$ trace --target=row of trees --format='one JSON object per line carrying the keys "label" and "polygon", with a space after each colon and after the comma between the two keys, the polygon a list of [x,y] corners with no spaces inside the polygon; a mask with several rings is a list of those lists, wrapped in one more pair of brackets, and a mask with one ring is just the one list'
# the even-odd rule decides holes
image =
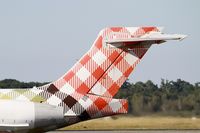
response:
{"label": "row of trees", "polygon": [[157,113],[169,115],[200,115],[200,83],[195,83],[194,85],[180,79],[176,81],[170,81],[162,79],[161,82],[160,86],[159,86],[155,84],[151,81],[150,80],[144,83],[145,82],[138,82],[134,84],[128,83],[130,82],[125,82],[117,96],[117,98],[128,98],[129,104],[129,114],[140,115],[152,113]]}
{"label": "row of trees", "polygon": [[41,83],[39,82],[31,82],[25,83],[27,82],[21,82],[17,80],[13,79],[3,79],[5,80],[0,80],[0,88],[31,88],[35,86],[41,86],[48,83],[48,82]]}
{"label": "row of trees", "polygon": [[[131,83],[127,81],[124,83],[119,92],[116,96],[116,98],[127,98],[129,102],[129,113],[132,114],[137,115],[141,115],[153,113],[157,113],[171,115],[200,115],[200,83],[191,84],[191,83],[179,79],[176,81],[170,81],[162,79],[160,85],[155,84],[151,81],[143,82]],[[40,86],[45,84],[47,83],[32,82],[26,83],[11,79],[6,79],[1,81],[0,82],[0,88],[31,88],[34,86]]]}

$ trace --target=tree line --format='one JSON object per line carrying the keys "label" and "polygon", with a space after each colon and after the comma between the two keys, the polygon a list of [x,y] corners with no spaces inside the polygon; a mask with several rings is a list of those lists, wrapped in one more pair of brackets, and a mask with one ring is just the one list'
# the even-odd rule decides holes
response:
{"label": "tree line", "polygon": [[[128,80],[123,84],[119,92],[115,97],[116,98],[123,98],[128,99],[129,103],[129,114],[138,115],[158,114],[167,115],[179,115],[183,116],[190,115],[200,115],[200,82],[193,84],[190,83],[186,81],[179,79],[175,81],[171,81],[162,79],[160,85],[155,84],[150,80],[143,82],[130,83]],[[47,82],[43,83],[37,82],[21,82],[14,79],[7,79],[3,80],[0,80],[0,88],[31,88],[34,86],[39,86],[49,83]]]}
{"label": "tree line", "polygon": [[195,83],[194,85],[190,83],[180,79],[177,79],[177,81],[171,81],[162,79],[159,87],[151,81],[149,80],[146,82],[144,82],[130,83],[126,81],[121,88],[119,93],[117,94],[117,98],[127,98],[129,102],[129,114],[140,115],[156,113],[166,115],[178,115],[182,116],[191,115],[200,115],[200,83]]}
{"label": "tree line", "polygon": [[0,88],[31,88],[35,86],[41,86],[47,84],[48,82],[41,83],[39,82],[21,82],[17,80],[13,79],[3,79],[5,80],[0,80]]}

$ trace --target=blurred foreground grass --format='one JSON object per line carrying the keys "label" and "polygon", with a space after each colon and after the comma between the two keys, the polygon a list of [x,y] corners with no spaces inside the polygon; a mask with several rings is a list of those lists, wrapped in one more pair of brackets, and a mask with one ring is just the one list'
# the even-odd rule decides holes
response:
{"label": "blurred foreground grass", "polygon": [[118,117],[107,117],[99,119],[96,119],[78,123],[61,129],[59,130],[125,130],[144,129],[200,129],[200,118],[192,117],[179,117],[159,116],[153,116],[133,117],[128,117],[120,116]]}

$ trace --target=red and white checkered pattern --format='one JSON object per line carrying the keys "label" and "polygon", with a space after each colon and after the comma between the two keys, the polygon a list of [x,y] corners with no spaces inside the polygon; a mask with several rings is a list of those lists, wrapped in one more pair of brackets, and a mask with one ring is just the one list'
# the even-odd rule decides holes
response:
{"label": "red and white checkered pattern", "polygon": [[[145,53],[147,49],[141,47],[133,49],[132,52],[122,49],[118,48],[107,48],[103,46],[103,40],[106,39],[119,38],[117,39],[125,38],[129,38],[142,36],[146,33],[153,31],[157,31],[157,27],[132,27],[128,28],[122,27],[110,27],[112,28],[107,28],[101,31],[93,45],[89,51],[60,79],[54,82],[55,86],[63,91],[63,86],[70,86],[69,93],[74,92],[83,95],[87,94],[88,92],[98,94],[95,92],[99,92],[96,85],[103,85],[102,90],[102,94],[104,92],[106,87],[107,91],[112,87],[116,88],[117,85],[119,88],[126,78],[134,68],[138,61],[141,57]],[[104,85],[106,83],[112,81],[108,85]],[[68,94],[68,88],[64,92]],[[106,96],[114,96],[112,92],[111,95]],[[103,94],[108,93],[106,92]],[[71,90],[74,89],[74,91]]]}
{"label": "red and white checkered pattern", "polygon": [[80,115],[80,119],[86,119],[93,118],[115,114],[127,112],[127,101],[120,99],[111,99],[117,92],[123,83],[134,69],[148,49],[152,43],[151,41],[150,44],[145,44],[145,42],[121,42],[119,46],[123,44],[124,47],[122,48],[105,44],[104,40],[115,39],[127,39],[136,37],[140,37],[150,32],[159,30],[155,27],[132,27],[128,28],[124,27],[112,27],[110,28],[106,28],[101,31],[98,36],[90,50],[64,75],[56,81],[46,86],[46,90],[39,94],[47,99],[47,103],[57,106],[64,106],[65,112],[71,114],[75,114]]}
{"label": "red and white checkered pattern", "polygon": [[88,95],[88,99],[91,99],[92,103],[86,110],[90,116],[91,118],[95,118],[117,114],[127,113],[128,108],[128,104],[127,100],[121,99],[115,99],[111,98],[103,97],[92,95]]}

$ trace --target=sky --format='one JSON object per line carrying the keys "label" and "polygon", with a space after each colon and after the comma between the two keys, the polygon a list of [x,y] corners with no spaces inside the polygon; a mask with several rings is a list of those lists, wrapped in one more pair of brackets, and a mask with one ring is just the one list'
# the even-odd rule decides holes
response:
{"label": "sky", "polygon": [[140,1],[132,0],[75,0],[71,1],[65,0],[16,0],[0,0],[0,80],[10,78],[22,81],[37,81],[41,82],[48,81],[53,81],[57,79],[73,66],[74,63],[89,49],[96,38],[99,31],[103,28],[111,26],[127,26],[131,27],[144,26],[161,26],[165,27],[164,33],[179,33],[189,35],[184,41],[171,41],[161,45],[153,45],[128,80],[132,82],[152,80],[155,83],[159,84],[162,79],[175,80],[179,78],[192,83],[200,82],[200,46],[199,42],[200,28],[200,0],[138,0]]}

